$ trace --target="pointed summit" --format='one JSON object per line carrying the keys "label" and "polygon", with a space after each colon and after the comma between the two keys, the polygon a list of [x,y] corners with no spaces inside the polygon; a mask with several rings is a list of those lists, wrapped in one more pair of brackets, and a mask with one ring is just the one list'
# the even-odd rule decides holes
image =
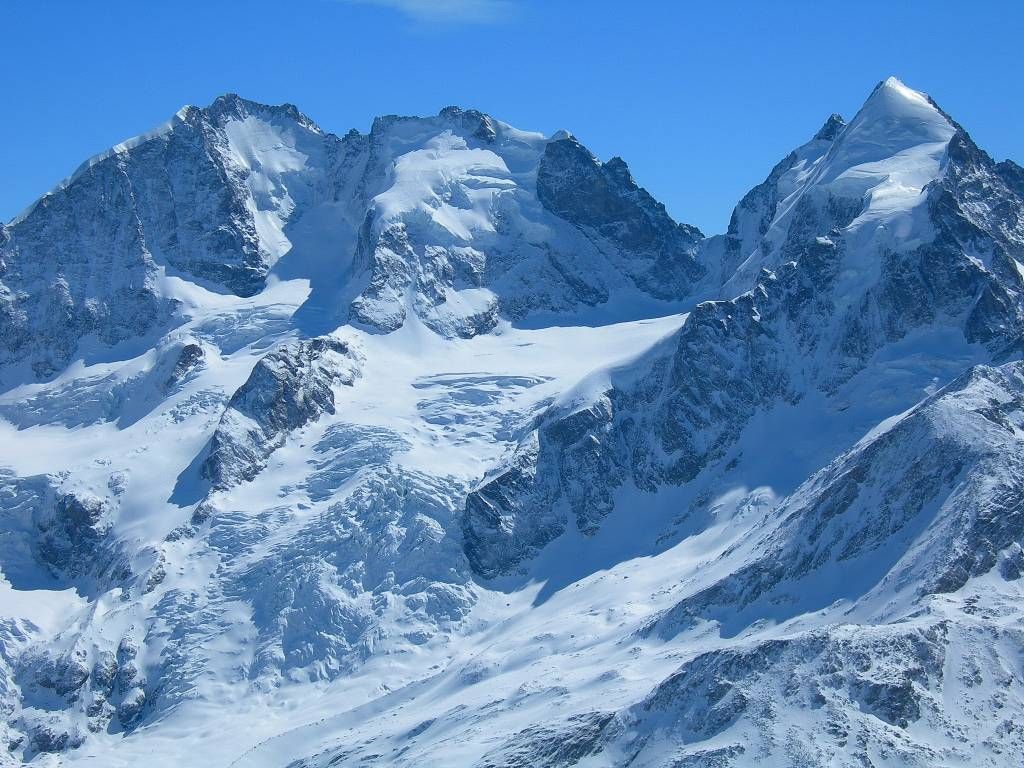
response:
{"label": "pointed summit", "polygon": [[950,127],[950,121],[941,112],[929,96],[908,87],[894,75],[877,84],[850,125],[871,121],[886,120],[890,123],[894,121],[905,121],[909,124],[920,124],[921,128],[933,127],[944,133]]}
{"label": "pointed summit", "polygon": [[893,75],[889,77],[877,84],[873,92],[883,89],[891,93],[911,100],[920,99],[928,100],[927,96],[906,86],[899,78]]}
{"label": "pointed summit", "polygon": [[457,106],[449,106],[442,109],[438,116],[443,119],[451,121],[462,128],[468,131],[477,138],[487,143],[493,142],[497,136],[497,124],[489,115],[474,109],[463,109]]}
{"label": "pointed summit", "polygon": [[[876,86],[861,108],[843,131],[829,156],[828,165],[818,178],[818,182],[830,182],[840,177],[848,177],[852,187],[845,190],[847,195],[860,195],[867,191],[866,182],[873,178],[872,186],[888,179],[895,184],[896,175],[903,178],[904,191],[915,195],[938,171],[938,161],[957,128],[928,96],[908,87],[895,77],[890,77]],[[908,164],[903,154],[913,150],[916,161]],[[885,162],[885,167],[875,165],[854,171],[857,167]]]}
{"label": "pointed summit", "polygon": [[846,123],[842,116],[837,113],[833,113],[814,136],[812,141],[826,140],[827,141],[833,141],[846,125]]}
{"label": "pointed summit", "polygon": [[831,222],[818,233],[824,238],[829,228],[862,232],[867,239],[880,227],[887,233],[912,231],[911,211],[926,201],[925,188],[940,176],[944,157],[958,126],[926,95],[908,87],[894,76],[877,84],[853,119],[846,125],[838,114],[832,115],[809,143],[797,148],[772,170],[766,181],[747,194],[737,208],[730,223],[729,236],[734,238],[730,265],[738,265],[730,278],[726,276],[725,291],[735,293],[751,285],[762,267],[776,269],[776,258],[784,259],[792,221],[823,200],[841,201],[846,215]]}
{"label": "pointed summit", "polygon": [[243,120],[252,116],[267,118],[284,118],[292,121],[304,128],[318,134],[324,133],[317,124],[294,105],[289,103],[274,105],[266,104],[241,97],[237,94],[228,92],[214,99],[209,106],[199,110],[189,105],[178,112],[179,118],[184,114],[204,114],[218,124],[234,120]]}

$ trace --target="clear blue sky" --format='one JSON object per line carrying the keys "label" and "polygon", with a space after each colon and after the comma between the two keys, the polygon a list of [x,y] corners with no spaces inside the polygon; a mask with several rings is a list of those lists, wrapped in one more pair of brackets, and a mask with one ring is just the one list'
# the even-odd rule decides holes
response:
{"label": "clear blue sky", "polygon": [[723,231],[735,201],[792,148],[808,138],[833,110],[849,118],[878,81],[894,73],[912,87],[928,92],[994,156],[1024,161],[1024,63],[1024,2],[787,2],[707,3],[576,0],[173,0],[146,2],[118,0],[0,0],[0,89],[4,104],[0,129],[0,220],[8,220],[89,156],[165,121],[184,103],[204,105],[228,90],[261,102],[293,102],[328,131],[367,130],[374,114],[431,114],[447,104],[478,108],[518,127],[549,133],[565,127],[604,159],[616,154],[626,158],[639,182],[662,200],[677,219],[698,225],[708,234]]}

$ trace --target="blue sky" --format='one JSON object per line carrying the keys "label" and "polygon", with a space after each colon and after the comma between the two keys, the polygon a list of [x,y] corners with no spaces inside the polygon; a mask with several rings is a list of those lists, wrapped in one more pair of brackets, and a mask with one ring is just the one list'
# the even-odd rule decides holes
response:
{"label": "blue sky", "polygon": [[850,118],[876,83],[891,74],[932,95],[991,155],[1024,161],[1024,68],[1020,56],[1024,2],[812,2],[714,3],[535,0],[178,0],[171,2],[1,0],[0,90],[5,100],[0,129],[0,220],[10,219],[89,156],[165,121],[184,103],[205,104],[228,90],[258,101],[294,103],[328,131],[367,130],[374,114],[427,114],[449,104],[478,108],[518,127],[550,133],[562,127],[572,131],[600,157],[624,156],[639,182],[662,200],[677,219],[698,225],[709,234],[725,230],[733,204],[787,152],[811,136],[833,110]]}

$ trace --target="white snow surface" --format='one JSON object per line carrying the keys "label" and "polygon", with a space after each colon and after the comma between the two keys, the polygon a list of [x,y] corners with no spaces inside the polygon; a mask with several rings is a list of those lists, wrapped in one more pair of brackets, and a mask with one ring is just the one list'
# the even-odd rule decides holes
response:
{"label": "white snow surface", "polygon": [[[217,617],[203,646],[211,654],[187,701],[159,723],[126,740],[122,734],[97,734],[81,749],[55,758],[37,757],[34,763],[133,765],[157,755],[169,765],[185,763],[201,748],[205,765],[260,764],[299,755],[315,745],[304,726],[318,723],[328,711],[340,714],[315,729],[326,745],[346,720],[340,713],[364,705],[389,708],[409,699],[417,689],[469,688],[475,675],[491,676],[509,662],[510,675],[502,690],[544,691],[544,671],[566,658],[582,649],[615,644],[615,635],[601,638],[608,625],[619,627],[617,595],[601,587],[630,577],[636,564],[620,575],[597,575],[588,586],[538,609],[531,606],[540,584],[527,584],[512,593],[476,585],[477,606],[458,626],[422,646],[404,645],[373,659],[353,675],[331,683],[286,681],[260,693],[240,673],[254,652],[247,607],[242,603],[216,605]],[[380,428],[400,435],[407,445],[393,459],[394,466],[472,484],[509,449],[514,432],[499,436],[510,418],[524,420],[590,371],[628,357],[679,327],[684,315],[605,326],[517,330],[509,326],[470,340],[442,339],[415,321],[387,337],[346,328],[337,332],[361,351],[366,362],[356,386],[340,394],[337,412],[292,435],[259,479],[220,498],[219,505],[254,515],[270,506],[287,509],[281,533],[326,509],[335,497],[315,503],[297,487],[310,471],[309,455],[302,447],[316,443],[336,424]],[[23,477],[44,473],[74,477],[76,490],[105,495],[113,471],[130,477],[113,522],[113,535],[140,556],[159,547],[172,530],[188,521],[192,510],[170,502],[178,480],[208,439],[220,407],[270,345],[286,340],[291,332],[264,338],[252,328],[253,341],[232,354],[209,356],[207,369],[126,429],[108,421],[69,427],[51,423],[20,429],[3,421],[1,464]],[[207,593],[221,559],[198,540],[163,548],[168,576],[158,591],[140,601],[119,602],[116,594],[90,603],[44,591],[49,607],[5,586],[4,614],[39,623],[57,646],[82,632],[101,647],[127,630],[152,628],[151,606],[166,592]],[[192,302],[192,319],[167,340],[196,338],[214,344],[227,317],[244,324],[296,310],[308,293],[302,281],[283,282],[252,300]],[[110,366],[77,365],[51,386],[74,385],[109,373]],[[244,555],[255,562],[273,550],[279,539],[274,535]],[[117,376],[147,369],[150,354],[117,366]],[[546,636],[535,648],[517,651],[514,663],[507,658],[522,637]],[[657,673],[636,671],[628,688],[638,694]],[[382,642],[402,634],[402,618],[381,627]],[[35,385],[6,392],[5,403],[23,402]],[[593,677],[605,670],[608,660],[595,652]],[[596,602],[570,609],[580,594],[592,594]],[[445,708],[453,705],[443,691],[428,695]],[[468,757],[455,751],[443,759],[456,766]],[[666,671],[672,660],[652,660],[653,670]],[[604,603],[610,617],[590,616]],[[154,643],[146,651],[156,660],[161,650]],[[566,630],[547,635],[557,621]],[[695,555],[675,553],[684,563]],[[643,578],[631,588],[643,593]],[[564,615],[579,612],[578,622]]]}

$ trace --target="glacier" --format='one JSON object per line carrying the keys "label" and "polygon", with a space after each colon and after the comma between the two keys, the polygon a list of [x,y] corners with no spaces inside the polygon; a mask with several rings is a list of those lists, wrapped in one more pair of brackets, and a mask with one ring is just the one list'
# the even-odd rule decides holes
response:
{"label": "glacier", "polygon": [[367,133],[329,134],[292,105],[266,106],[229,94],[91,159],[0,233],[0,764],[279,766],[1013,766],[1024,756],[1024,547],[1024,367],[1024,169],[990,157],[928,96],[889,77],[848,122],[834,114],[737,203],[727,233],[710,236],[671,218],[617,157],[602,162],[569,132],[526,133],[476,110],[448,107],[433,117],[379,116]]}

